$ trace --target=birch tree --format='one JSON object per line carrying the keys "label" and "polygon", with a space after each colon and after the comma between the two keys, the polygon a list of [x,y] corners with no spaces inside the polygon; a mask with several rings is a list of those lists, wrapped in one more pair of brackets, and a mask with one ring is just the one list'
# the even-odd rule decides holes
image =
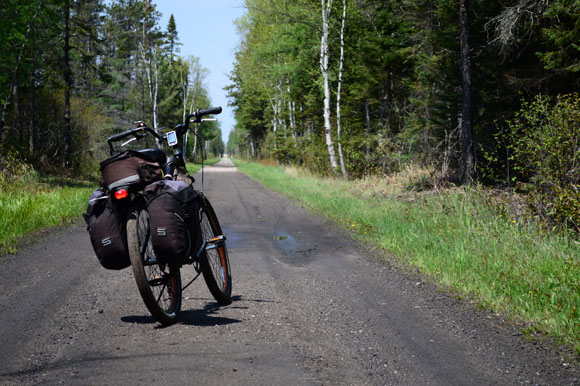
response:
{"label": "birch tree", "polygon": [[337,137],[339,158],[342,174],[345,179],[348,177],[345,164],[342,148],[342,140],[341,136],[342,132],[341,115],[341,96],[342,82],[344,62],[344,33],[346,20],[347,0],[343,0],[343,9],[341,25],[340,38],[340,50],[339,73],[338,77],[336,110],[337,120]]}
{"label": "birch tree", "polygon": [[[188,85],[188,97],[190,99],[185,102],[189,103],[189,113],[193,113],[195,108],[202,98],[204,91],[203,83],[207,75],[208,71],[207,69],[203,68],[199,62],[199,58],[191,55],[188,60],[188,70],[190,81]],[[197,124],[194,128],[194,142],[192,152],[192,160],[195,156],[197,147],[197,133],[198,127]],[[184,124],[185,122],[185,113],[184,115]],[[185,142],[187,143],[187,138]]]}
{"label": "birch tree", "polygon": [[328,45],[329,25],[329,19],[332,6],[332,0],[321,0],[322,10],[322,33],[320,47],[320,69],[323,77],[324,97],[324,114],[324,120],[325,138],[332,170],[334,173],[338,168],[332,137],[332,131],[330,118],[331,112],[330,108],[331,96],[329,77],[329,49]]}

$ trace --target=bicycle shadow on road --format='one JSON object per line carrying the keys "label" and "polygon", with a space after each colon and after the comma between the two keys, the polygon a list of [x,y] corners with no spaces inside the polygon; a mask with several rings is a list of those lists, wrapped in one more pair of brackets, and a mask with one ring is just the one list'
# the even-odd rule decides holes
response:
{"label": "bicycle shadow on road", "polygon": [[[190,325],[203,327],[208,326],[225,325],[242,322],[241,320],[218,316],[217,314],[219,310],[227,308],[240,308],[231,306],[233,305],[223,306],[216,302],[209,302],[201,309],[196,309],[182,310],[180,314],[178,324]],[[146,324],[154,324],[158,323],[151,315],[144,315],[140,316],[136,315],[131,316],[125,316],[121,318],[122,321],[127,323]],[[242,297],[237,296],[232,297],[233,304]],[[159,325],[155,328],[166,328],[166,326]]]}

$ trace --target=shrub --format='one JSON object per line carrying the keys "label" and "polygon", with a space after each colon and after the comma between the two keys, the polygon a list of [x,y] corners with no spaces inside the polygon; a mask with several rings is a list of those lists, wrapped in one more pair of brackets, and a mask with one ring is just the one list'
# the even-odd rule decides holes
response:
{"label": "shrub", "polygon": [[33,168],[22,160],[17,152],[7,152],[3,154],[3,150],[0,154],[0,190],[5,190],[8,184],[15,180],[24,180],[31,176],[35,175],[35,172]]}
{"label": "shrub", "polygon": [[509,122],[507,132],[503,134],[507,139],[507,147],[510,179],[528,193],[529,200],[535,211],[552,226],[561,226],[580,231],[580,97],[576,94],[568,94],[553,99],[545,96],[538,96],[531,103],[523,102],[522,107],[513,120]]}

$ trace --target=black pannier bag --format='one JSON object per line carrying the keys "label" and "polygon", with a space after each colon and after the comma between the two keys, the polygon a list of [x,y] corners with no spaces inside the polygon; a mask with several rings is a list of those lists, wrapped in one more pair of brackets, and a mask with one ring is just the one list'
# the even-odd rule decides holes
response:
{"label": "black pannier bag", "polygon": [[126,220],[118,213],[113,205],[111,197],[105,193],[104,189],[100,188],[94,191],[90,197],[87,212],[83,214],[85,219],[93,248],[102,266],[107,269],[116,270],[124,269],[130,265],[130,260],[128,250],[126,232]]}
{"label": "black pannier bag", "polygon": [[162,171],[159,163],[147,156],[146,153],[129,150],[116,155],[101,162],[100,167],[105,188],[110,191],[122,186],[134,185],[140,190],[150,183],[161,180],[162,176]]}
{"label": "black pannier bag", "polygon": [[163,262],[179,264],[195,253],[200,246],[200,236],[198,215],[200,195],[189,185],[183,181],[163,180],[149,185],[144,189],[144,195],[147,203],[153,248],[158,259]]}

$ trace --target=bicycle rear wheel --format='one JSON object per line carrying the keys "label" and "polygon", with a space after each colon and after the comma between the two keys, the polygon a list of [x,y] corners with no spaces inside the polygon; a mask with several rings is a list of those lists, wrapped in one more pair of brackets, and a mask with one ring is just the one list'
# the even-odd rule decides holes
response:
{"label": "bicycle rear wheel", "polygon": [[209,201],[203,196],[199,214],[201,233],[205,247],[200,258],[200,264],[202,273],[209,290],[218,303],[226,305],[231,303],[232,283],[229,259],[226,246],[226,240],[216,215]]}
{"label": "bicycle rear wheel", "polygon": [[154,253],[150,237],[149,216],[146,209],[140,208],[134,214],[135,218],[130,218],[127,223],[127,238],[130,258],[134,276],[142,298],[151,315],[159,322],[164,325],[170,325],[177,322],[181,307],[181,279],[179,267],[159,262]]}

